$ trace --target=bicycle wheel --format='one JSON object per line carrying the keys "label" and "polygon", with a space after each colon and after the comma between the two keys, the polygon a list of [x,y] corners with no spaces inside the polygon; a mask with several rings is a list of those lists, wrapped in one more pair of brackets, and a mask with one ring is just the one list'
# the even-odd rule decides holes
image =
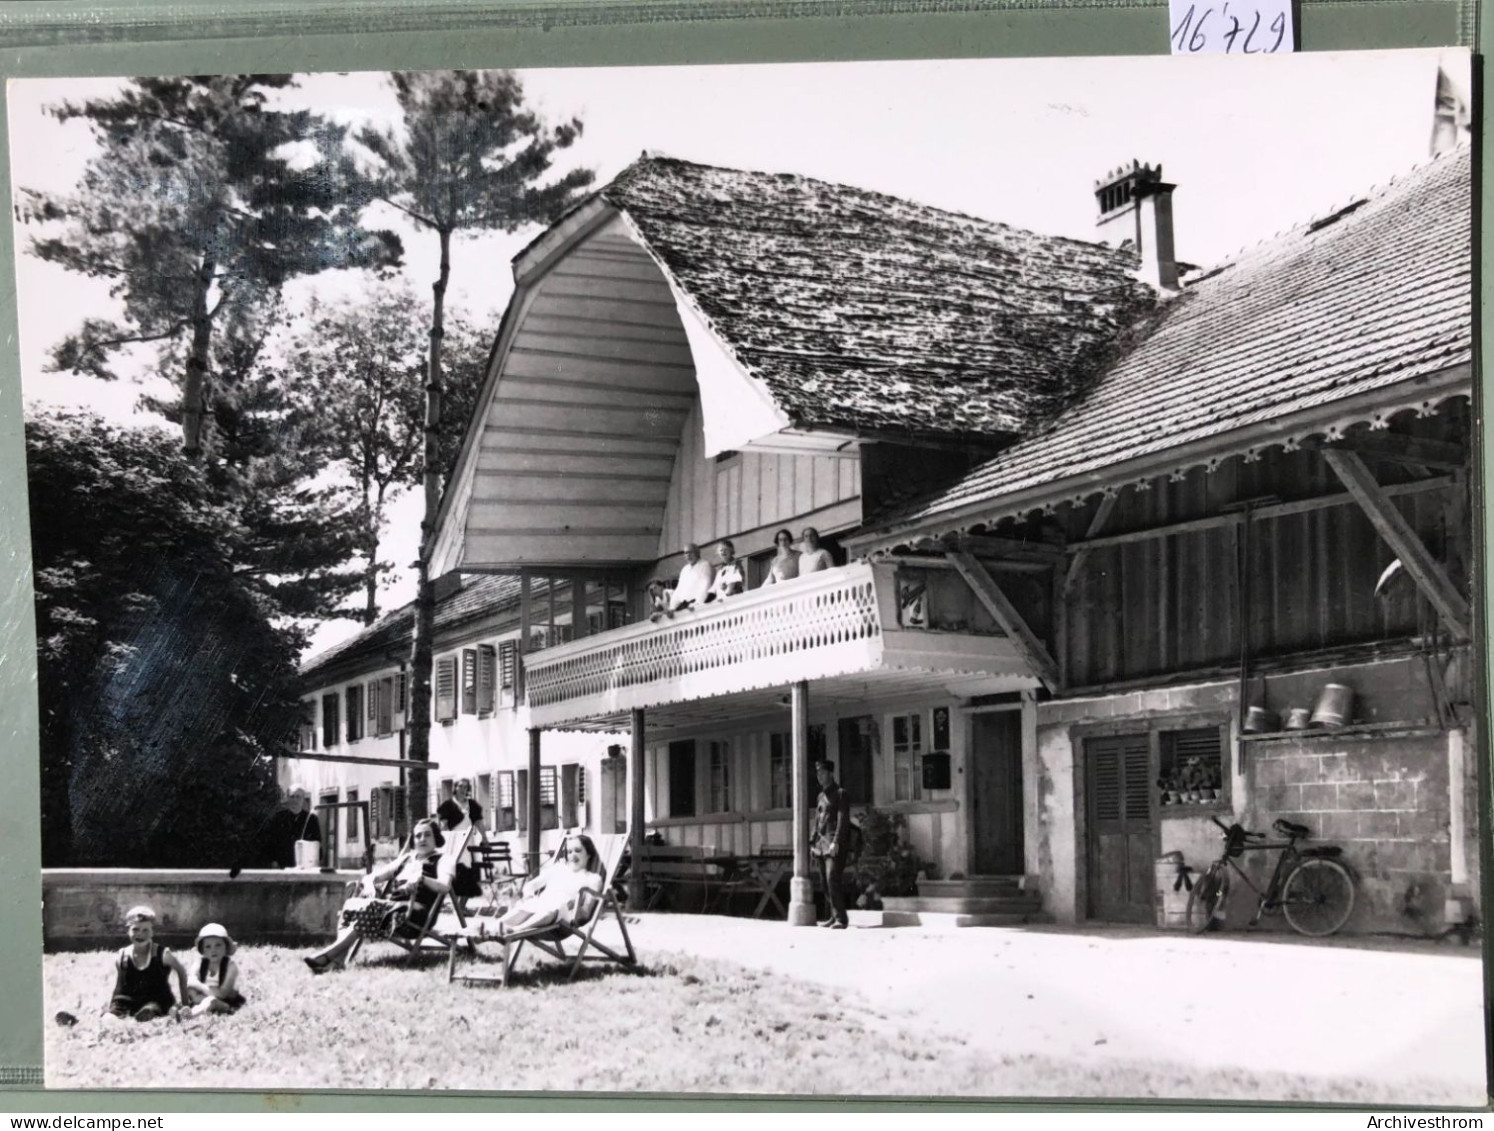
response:
{"label": "bicycle wheel", "polygon": [[1216,862],[1203,874],[1190,893],[1185,914],[1185,920],[1188,930],[1195,935],[1208,930],[1215,919],[1216,910],[1222,906],[1228,892],[1228,876],[1222,864]]}
{"label": "bicycle wheel", "polygon": [[1354,906],[1356,893],[1354,882],[1347,869],[1336,861],[1325,858],[1311,858],[1299,863],[1287,877],[1282,890],[1281,905],[1285,918],[1294,930],[1306,936],[1318,937],[1332,934],[1340,929],[1348,919]]}

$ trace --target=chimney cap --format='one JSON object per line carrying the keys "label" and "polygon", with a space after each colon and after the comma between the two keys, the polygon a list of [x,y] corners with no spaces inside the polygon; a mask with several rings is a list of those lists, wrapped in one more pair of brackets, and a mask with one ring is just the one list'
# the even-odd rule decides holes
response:
{"label": "chimney cap", "polygon": [[1128,163],[1122,164],[1095,181],[1096,191],[1128,179],[1133,179],[1140,183],[1160,181],[1162,176],[1162,167],[1160,163],[1154,166],[1148,165],[1138,160],[1134,159]]}

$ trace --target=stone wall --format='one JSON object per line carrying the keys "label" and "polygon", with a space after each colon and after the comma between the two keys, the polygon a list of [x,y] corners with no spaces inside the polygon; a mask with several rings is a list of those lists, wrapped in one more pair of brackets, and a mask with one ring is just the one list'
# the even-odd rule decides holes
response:
{"label": "stone wall", "polygon": [[330,941],[334,934],[346,884],[361,877],[360,872],[245,871],[232,880],[223,870],[43,869],[43,943],[46,950],[82,949],[125,945],[123,917],[128,908],[141,903],[153,908],[158,916],[157,938],[169,946],[190,947],[200,926],[208,922],[222,923],[237,941],[291,945]]}

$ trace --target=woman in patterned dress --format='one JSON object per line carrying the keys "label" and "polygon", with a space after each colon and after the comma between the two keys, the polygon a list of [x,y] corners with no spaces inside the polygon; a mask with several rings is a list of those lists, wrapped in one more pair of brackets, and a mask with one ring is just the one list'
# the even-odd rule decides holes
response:
{"label": "woman in patterned dress", "polygon": [[[345,901],[341,913],[341,930],[332,944],[304,959],[309,968],[318,975],[335,966],[344,967],[348,956],[359,939],[385,939],[397,935],[417,935],[453,882],[456,862],[452,855],[440,852],[445,842],[436,822],[429,818],[417,822],[412,831],[412,849],[362,878],[359,895]],[[393,879],[392,889],[382,898],[378,894],[383,883]]]}

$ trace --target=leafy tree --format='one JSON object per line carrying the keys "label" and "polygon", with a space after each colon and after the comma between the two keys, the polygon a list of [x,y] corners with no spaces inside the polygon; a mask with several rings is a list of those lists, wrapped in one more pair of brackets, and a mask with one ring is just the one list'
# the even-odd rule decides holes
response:
{"label": "leafy tree", "polygon": [[363,198],[355,165],[343,146],[346,131],[305,110],[275,109],[272,96],[295,81],[288,75],[134,78],[116,96],[53,108],[58,120],[87,119],[100,149],[72,194],[53,196],[25,190],[20,216],[30,222],[60,223],[61,232],[33,240],[32,253],[76,273],[108,280],[121,309],[118,318],[86,317],[80,328],[53,349],[54,367],[106,379],[117,378],[120,352],[141,345],[155,349],[158,372],[179,385],[184,448],[195,456],[209,440],[202,426],[215,398],[212,377],[225,322],[247,331],[254,312],[269,307],[288,278],[335,268],[397,264],[402,248],[393,232],[365,230],[358,221]]}
{"label": "leafy tree", "polygon": [[275,808],[274,758],[295,730],[299,708],[294,684],[300,634],[272,626],[273,607],[235,569],[247,537],[235,509],[164,429],[123,429],[84,413],[37,416],[26,427],[38,637],[42,748],[44,862],[51,865],[209,866],[234,862]]}
{"label": "leafy tree", "polygon": [[[408,757],[417,763],[429,759],[430,707],[434,595],[428,564],[441,491],[440,452],[443,386],[442,357],[445,297],[450,275],[450,249],[454,236],[490,231],[512,232],[527,224],[552,221],[574,203],[578,192],[594,179],[590,170],[574,169],[544,184],[558,151],[570,147],[583,128],[578,118],[551,127],[525,106],[522,84],[513,73],[500,71],[398,72],[390,76],[402,115],[401,130],[364,129],[357,137],[376,159],[376,195],[406,215],[421,230],[434,234],[440,252],[429,333],[423,454],[425,506],[418,567]],[[427,772],[417,765],[407,775],[409,810],[419,814],[427,809]]]}
{"label": "leafy tree", "polygon": [[[378,581],[392,566],[378,558],[387,505],[402,488],[417,486],[422,476],[421,447],[424,429],[426,336],[415,297],[406,285],[383,285],[361,292],[356,298],[315,306],[308,311],[287,349],[285,382],[300,410],[292,414],[312,423],[299,447],[318,453],[346,475],[353,487],[357,545],[362,557],[363,622],[370,625],[378,618]],[[485,369],[485,349],[475,329],[454,317],[448,349],[447,402],[441,425],[441,467],[446,478]]]}

